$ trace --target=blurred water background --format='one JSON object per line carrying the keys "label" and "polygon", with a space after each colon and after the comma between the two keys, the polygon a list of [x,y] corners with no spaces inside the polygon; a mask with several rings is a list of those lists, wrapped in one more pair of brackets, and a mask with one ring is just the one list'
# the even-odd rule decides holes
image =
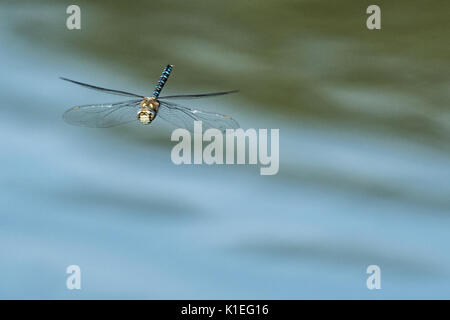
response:
{"label": "blurred water background", "polygon": [[[0,298],[88,298],[203,299],[412,298],[449,298],[450,284],[450,150],[449,73],[449,1],[378,1],[382,11],[382,31],[368,31],[365,24],[368,1],[170,1],[98,2],[76,1],[81,8],[82,30],[68,31],[65,24],[69,2],[2,1],[0,8],[1,109],[0,126]],[[230,114],[245,128],[280,128],[280,170],[277,176],[259,176],[259,166],[175,166],[170,159],[172,129],[159,120],[149,127],[130,125],[109,129],[87,129],[64,124],[60,114],[73,105],[117,101],[121,99],[65,83],[57,78],[63,76],[103,86],[150,95],[163,67],[169,63],[176,65],[164,93],[175,94],[241,89],[239,94],[195,101],[195,106]],[[74,264],[82,267],[82,290],[66,290],[66,266]],[[382,290],[366,289],[366,268],[373,263],[382,269]]]}

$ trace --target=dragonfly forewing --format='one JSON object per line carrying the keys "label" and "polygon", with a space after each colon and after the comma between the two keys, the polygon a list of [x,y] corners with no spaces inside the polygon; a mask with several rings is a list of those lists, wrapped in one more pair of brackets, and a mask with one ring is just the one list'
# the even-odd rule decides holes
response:
{"label": "dragonfly forewing", "polygon": [[124,91],[120,90],[110,89],[93,85],[77,81],[62,77],[59,78],[62,80],[67,81],[90,89],[107,93],[115,95],[119,95],[123,96],[134,97],[144,98],[144,96],[137,94]]}

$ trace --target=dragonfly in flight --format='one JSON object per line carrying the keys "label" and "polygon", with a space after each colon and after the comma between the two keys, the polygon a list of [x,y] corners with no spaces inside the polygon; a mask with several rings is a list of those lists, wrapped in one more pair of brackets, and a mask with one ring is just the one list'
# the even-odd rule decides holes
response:
{"label": "dragonfly in flight", "polygon": [[61,79],[91,89],[111,94],[132,97],[133,99],[115,103],[93,104],[72,107],[63,114],[64,120],[69,124],[87,127],[103,128],[116,126],[139,120],[144,125],[150,124],[157,116],[178,127],[186,128],[193,131],[193,121],[202,121],[203,128],[216,128],[222,131],[239,128],[239,124],[232,118],[226,115],[194,109],[172,102],[177,99],[192,99],[217,96],[238,92],[237,90],[213,93],[180,95],[159,96],[171,73],[173,66],[168,64],[163,71],[153,93],[150,97],[124,91],[104,88],[61,77]]}

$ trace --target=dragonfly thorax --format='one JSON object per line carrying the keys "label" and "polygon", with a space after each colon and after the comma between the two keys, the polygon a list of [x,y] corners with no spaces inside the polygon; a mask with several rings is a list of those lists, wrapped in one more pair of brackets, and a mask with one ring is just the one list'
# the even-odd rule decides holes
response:
{"label": "dragonfly thorax", "polygon": [[148,124],[152,122],[156,116],[159,106],[159,102],[156,98],[152,97],[147,97],[142,100],[140,105],[140,109],[137,114],[137,117],[140,122],[144,124]]}

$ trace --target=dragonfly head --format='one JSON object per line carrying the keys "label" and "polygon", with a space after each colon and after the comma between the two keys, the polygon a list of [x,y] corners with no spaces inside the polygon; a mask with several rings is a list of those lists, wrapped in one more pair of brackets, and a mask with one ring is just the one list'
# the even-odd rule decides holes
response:
{"label": "dragonfly head", "polygon": [[151,122],[150,117],[150,113],[148,112],[143,111],[139,111],[137,115],[138,120],[143,124],[149,124]]}
{"label": "dragonfly head", "polygon": [[156,115],[156,113],[155,111],[150,109],[147,107],[141,107],[137,114],[137,117],[140,122],[144,124],[148,124],[152,122],[154,119]]}
{"label": "dragonfly head", "polygon": [[142,101],[140,105],[140,109],[137,114],[137,117],[140,122],[144,124],[148,124],[152,122],[153,121],[155,117],[159,107],[159,103],[157,99],[153,97],[147,97],[142,100]]}

